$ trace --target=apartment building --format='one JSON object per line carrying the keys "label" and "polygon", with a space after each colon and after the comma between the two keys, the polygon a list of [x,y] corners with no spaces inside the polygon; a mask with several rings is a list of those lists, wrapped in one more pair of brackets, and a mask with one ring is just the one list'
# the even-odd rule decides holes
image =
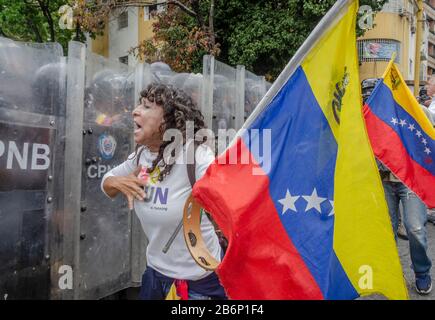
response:
{"label": "apartment building", "polygon": [[[414,77],[415,59],[416,26],[416,16],[417,8],[415,0],[390,0],[376,16],[374,20],[374,27],[366,32],[363,37],[358,39],[358,46],[360,66],[360,76],[361,80],[369,78],[381,77],[393,53],[396,52],[396,62],[405,79],[408,82],[413,82]],[[422,38],[420,76],[420,81],[426,81],[429,70],[433,70],[433,64],[430,63],[428,56],[428,40],[430,32],[426,19],[429,15],[427,13],[429,7],[435,12],[426,2],[425,7],[423,30]],[[435,41],[435,32],[432,35]],[[430,58],[434,63],[435,58]],[[434,45],[431,50],[435,50]]]}
{"label": "apartment building", "polygon": [[129,49],[136,46],[144,40],[152,38],[152,26],[153,20],[151,17],[151,12],[164,10],[165,6],[162,1],[149,0],[149,6],[141,7],[132,6],[122,10],[113,12],[107,21],[103,35],[99,36],[95,39],[88,38],[87,43],[92,52],[99,54],[108,58],[118,60],[133,67],[137,62],[137,58],[133,55],[128,53]]}

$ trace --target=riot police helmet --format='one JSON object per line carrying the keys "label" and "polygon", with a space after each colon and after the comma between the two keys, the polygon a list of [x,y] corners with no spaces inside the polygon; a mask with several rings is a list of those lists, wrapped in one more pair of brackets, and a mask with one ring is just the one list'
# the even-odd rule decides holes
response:
{"label": "riot police helmet", "polygon": [[152,75],[152,82],[155,83],[160,83],[168,85],[169,84],[172,77],[173,77],[174,73],[171,69],[170,66],[163,62],[159,61],[150,64],[150,68]]}
{"label": "riot police helmet", "polygon": [[178,73],[171,77],[171,78],[169,81],[169,85],[170,85],[178,89],[182,89],[189,76],[189,74],[187,73]]}
{"label": "riot police helmet", "polygon": [[55,62],[44,65],[37,70],[32,80],[32,89],[34,108],[35,113],[63,115],[65,114],[66,92],[66,64],[63,62]]}
{"label": "riot police helmet", "polygon": [[364,80],[361,82],[361,86],[363,102],[364,104],[368,98],[369,97],[376,86],[379,80],[381,80],[381,78],[369,78]]}
{"label": "riot police helmet", "polygon": [[191,73],[187,78],[182,87],[182,89],[185,93],[189,95],[196,106],[199,107],[203,78],[202,74],[195,74]]}

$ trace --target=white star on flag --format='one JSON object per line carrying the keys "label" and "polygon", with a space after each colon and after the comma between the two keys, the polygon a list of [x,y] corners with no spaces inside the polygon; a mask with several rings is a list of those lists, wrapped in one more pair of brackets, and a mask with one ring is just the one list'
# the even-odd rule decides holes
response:
{"label": "white star on flag", "polygon": [[320,197],[317,195],[317,191],[315,187],[311,196],[302,196],[307,202],[307,206],[305,210],[306,213],[309,209],[314,208],[320,213],[321,213],[321,209],[320,204],[324,201],[328,199],[326,198]]}
{"label": "white star on flag", "polygon": [[423,136],[422,135],[421,131],[417,130],[416,135],[419,137]]}
{"label": "white star on flag", "polygon": [[392,121],[391,121],[393,124],[394,125],[398,124],[398,120],[396,118],[392,118]]}
{"label": "white star on flag", "polygon": [[334,201],[330,200],[329,201],[332,207],[331,212],[327,215],[330,216],[331,216],[335,214],[334,209]]}
{"label": "white star on flag", "polygon": [[406,120],[402,120],[401,118],[400,122],[400,124],[403,128],[407,123]]}
{"label": "white star on flag", "polygon": [[410,131],[411,129],[411,133],[414,129],[415,131],[415,125],[414,124],[410,124],[408,128]]}
{"label": "white star on flag", "polygon": [[295,202],[301,197],[299,196],[292,196],[289,191],[288,188],[286,194],[285,198],[278,200],[283,206],[282,216],[283,215],[284,215],[286,211],[290,209],[291,210],[297,212],[297,210],[295,206]]}
{"label": "white star on flag", "polygon": [[422,142],[424,145],[427,145],[427,140],[424,138],[423,137]]}
{"label": "white star on flag", "polygon": [[428,156],[431,152],[431,150],[427,147],[426,147],[424,152],[427,153]]}

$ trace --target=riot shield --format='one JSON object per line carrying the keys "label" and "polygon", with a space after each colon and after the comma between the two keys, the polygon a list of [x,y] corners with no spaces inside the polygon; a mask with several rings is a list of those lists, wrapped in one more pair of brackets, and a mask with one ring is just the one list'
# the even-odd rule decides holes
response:
{"label": "riot shield", "polygon": [[169,81],[169,84],[177,88],[182,90],[190,96],[192,100],[199,110],[202,110],[201,101],[202,90],[203,84],[203,78],[201,74],[187,73],[175,73]]}
{"label": "riot shield", "polygon": [[204,117],[205,124],[208,128],[212,128],[213,110],[213,91],[214,69],[215,60],[213,56],[209,55],[203,55],[203,73],[202,71],[203,80],[202,85],[203,83],[201,98],[201,111]]}
{"label": "riot shield", "polygon": [[79,279],[78,298],[85,299],[94,299],[103,297],[125,288],[131,286],[132,252],[132,215],[124,198],[120,196],[112,201],[103,194],[100,188],[101,180],[104,174],[112,168],[123,162],[134,149],[132,135],[133,130],[132,111],[134,107],[134,72],[126,66],[120,63],[111,61],[87,51],[86,60],[83,132],[83,143],[80,221]]}
{"label": "riot shield", "polygon": [[217,134],[219,129],[227,130],[230,129],[235,129],[235,123],[236,101],[237,94],[236,89],[236,70],[233,68],[219,61],[215,61],[215,65],[213,95],[213,113],[212,130]]}
{"label": "riot shield", "polygon": [[239,124],[236,121],[236,116],[238,96],[237,85],[237,73],[236,69],[214,59],[214,56],[204,56],[203,63],[203,75],[204,79],[203,84],[202,106],[207,126],[212,129],[215,136],[215,149],[219,155],[225,150],[234,137]]}
{"label": "riot shield", "polygon": [[149,84],[154,83],[161,83],[173,86],[186,92],[190,96],[197,107],[202,111],[202,100],[201,98],[203,94],[203,78],[202,74],[186,73],[177,73],[172,71],[168,65],[162,62],[155,62],[150,65],[146,63],[137,65],[136,70],[135,82],[136,88],[136,102],[139,98],[138,94],[139,94],[141,90],[146,89]]}
{"label": "riot shield", "polygon": [[214,59],[213,56],[206,55],[203,59],[203,78],[202,107],[202,111],[204,115],[207,126],[213,130],[216,136],[217,136],[219,129],[225,130],[237,128],[236,127],[235,119],[237,99],[237,82],[236,80],[237,76],[236,69]]}
{"label": "riot shield", "polygon": [[174,75],[174,73],[171,69],[166,63],[159,61],[151,64],[150,65],[150,70],[152,74],[152,82],[154,83],[158,83],[169,84],[169,83],[171,79]]}
{"label": "riot shield", "polygon": [[244,98],[244,120],[246,120],[255,108],[266,93],[266,82],[264,76],[258,76],[249,71],[246,70],[245,73]]}
{"label": "riot shield", "polygon": [[57,44],[28,44],[16,42],[0,37],[0,299],[46,299],[51,298],[52,274],[57,273],[56,266],[58,238],[53,231],[57,229],[59,212],[62,206],[62,190],[63,178],[62,171],[64,140],[66,79],[65,60],[62,56],[62,47]]}

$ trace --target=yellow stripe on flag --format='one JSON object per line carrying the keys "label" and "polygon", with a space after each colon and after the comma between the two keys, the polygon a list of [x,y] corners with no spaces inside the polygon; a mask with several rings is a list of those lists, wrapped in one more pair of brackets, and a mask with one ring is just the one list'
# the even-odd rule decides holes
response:
{"label": "yellow stripe on flag", "polygon": [[165,296],[165,300],[181,300],[181,297],[178,296],[177,291],[175,284],[174,282],[171,286],[169,291],[166,297]]}
{"label": "yellow stripe on flag", "polygon": [[348,7],[343,10],[342,19],[327,32],[305,59],[302,66],[313,92],[329,123],[338,145],[338,150],[335,174],[334,206],[335,210],[334,241],[334,250],[354,288],[362,295],[380,293],[391,299],[406,299],[408,296],[396,245],[393,234],[383,189],[363,119],[357,57],[355,24],[357,15],[358,1],[349,1]]}

